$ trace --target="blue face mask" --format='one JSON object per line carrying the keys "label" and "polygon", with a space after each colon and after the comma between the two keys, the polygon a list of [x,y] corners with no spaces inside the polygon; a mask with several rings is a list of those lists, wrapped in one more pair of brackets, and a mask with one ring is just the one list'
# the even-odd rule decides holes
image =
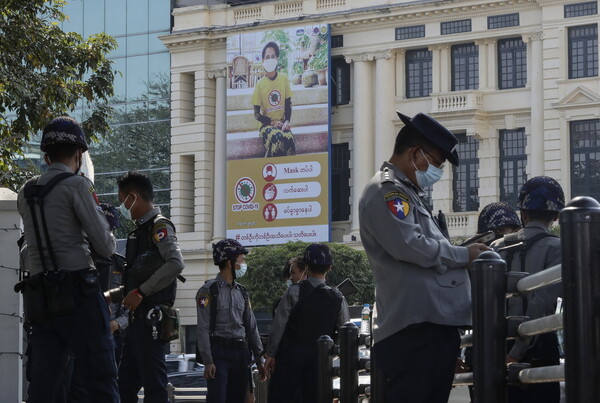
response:
{"label": "blue face mask", "polygon": [[418,169],[413,160],[413,165],[415,168],[416,179],[418,184],[421,188],[424,188],[432,185],[441,179],[443,175],[443,169],[435,166],[429,162],[422,149],[421,148],[421,152],[427,161],[428,163],[428,167],[426,171],[421,171]]}
{"label": "blue face mask", "polygon": [[288,279],[287,281],[286,279],[286,285],[288,289],[293,283],[292,280]]}
{"label": "blue face mask", "polygon": [[119,205],[118,209],[121,215],[125,218],[129,220],[132,220],[131,211],[131,209],[137,200],[137,199],[133,202],[129,209],[125,207],[125,202],[126,202],[129,195],[128,195],[121,205]]}
{"label": "blue face mask", "polygon": [[240,278],[244,276],[247,270],[247,265],[246,263],[242,263],[238,265],[240,265],[240,268],[235,272],[236,276],[236,278]]}

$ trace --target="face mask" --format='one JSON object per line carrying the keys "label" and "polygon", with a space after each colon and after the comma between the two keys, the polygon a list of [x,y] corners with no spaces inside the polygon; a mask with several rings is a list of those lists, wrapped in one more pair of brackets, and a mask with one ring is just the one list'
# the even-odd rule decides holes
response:
{"label": "face mask", "polygon": [[247,270],[247,265],[246,263],[242,263],[238,265],[240,265],[240,269],[236,270],[235,275],[236,273],[236,278],[240,278],[244,276]]}
{"label": "face mask", "polygon": [[[418,169],[413,160],[413,165],[415,168],[416,178],[418,185],[422,188],[424,188],[432,185],[441,179],[443,174],[443,169],[437,167],[433,165],[428,161],[426,157],[425,157],[428,163],[428,167],[426,171],[421,171]],[[421,151],[425,156],[422,150]]]}
{"label": "face mask", "polygon": [[120,213],[125,219],[132,220],[131,211],[131,207],[132,209],[134,205],[137,200],[138,199],[134,200],[134,201],[129,209],[125,207],[125,203],[127,200],[129,196],[127,196],[125,200],[123,202],[118,208],[118,209]]}
{"label": "face mask", "polygon": [[286,282],[286,285],[288,289],[292,284],[292,280],[288,279]]}
{"label": "face mask", "polygon": [[277,66],[277,59],[267,59],[263,61],[263,66],[267,72],[271,73],[271,72],[275,71],[275,70]]}

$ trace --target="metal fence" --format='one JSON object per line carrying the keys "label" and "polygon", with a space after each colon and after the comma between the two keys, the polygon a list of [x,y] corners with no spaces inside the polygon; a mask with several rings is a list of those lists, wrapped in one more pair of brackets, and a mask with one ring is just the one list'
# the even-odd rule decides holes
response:
{"label": "metal fence", "polygon": [[[506,263],[496,252],[483,252],[472,266],[473,332],[462,337],[462,347],[473,346],[473,372],[457,374],[453,385],[474,385],[475,403],[505,403],[507,384],[526,384],[565,381],[567,403],[597,403],[600,399],[600,204],[590,197],[577,197],[570,202],[560,215],[562,264],[535,274],[506,272]],[[327,336],[319,338],[319,381],[318,385],[319,403],[331,403],[335,397],[342,402],[355,402],[362,396],[376,403],[384,402],[381,380],[373,361],[360,361],[357,354],[359,343],[371,340],[359,337],[357,327],[347,323],[340,331],[339,347]],[[564,329],[565,365],[531,368],[525,363],[506,364],[506,340],[512,338],[522,338]],[[532,320],[526,317],[506,317],[506,299],[521,296],[556,283],[562,283],[564,312]],[[358,385],[358,371],[370,368],[371,385]],[[332,366],[334,355],[341,357],[339,370]],[[340,389],[333,389],[331,380],[340,377]]]}

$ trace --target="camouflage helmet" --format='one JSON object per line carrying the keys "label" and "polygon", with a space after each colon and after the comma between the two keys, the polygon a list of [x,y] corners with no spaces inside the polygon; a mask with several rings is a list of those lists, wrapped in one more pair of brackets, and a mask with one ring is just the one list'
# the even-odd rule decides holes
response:
{"label": "camouflage helmet", "polygon": [[61,143],[64,144],[74,144],[80,146],[84,152],[88,150],[88,146],[82,129],[79,123],[74,119],[68,116],[61,116],[54,119],[44,128],[40,146],[41,152],[46,152],[48,146]]}
{"label": "camouflage helmet", "polygon": [[320,243],[313,243],[308,246],[305,251],[303,259],[306,264],[313,265],[320,265],[327,266],[332,265],[333,261],[330,249],[326,244]]}
{"label": "camouflage helmet", "polygon": [[487,205],[483,208],[478,218],[478,226],[477,233],[481,234],[489,231],[493,231],[499,228],[512,226],[515,227],[521,227],[521,222],[516,212],[508,203],[502,202],[495,202]]}
{"label": "camouflage helmet", "polygon": [[521,189],[518,200],[517,207],[523,210],[528,210],[559,211],[563,209],[565,205],[565,198],[563,190],[559,183],[553,178],[546,176],[539,176],[530,179],[525,183]]}
{"label": "camouflage helmet", "polygon": [[247,254],[250,252],[245,248],[237,241],[233,239],[225,239],[220,241],[213,245],[213,260],[215,265],[219,265],[219,264],[228,260],[232,259],[241,254]]}

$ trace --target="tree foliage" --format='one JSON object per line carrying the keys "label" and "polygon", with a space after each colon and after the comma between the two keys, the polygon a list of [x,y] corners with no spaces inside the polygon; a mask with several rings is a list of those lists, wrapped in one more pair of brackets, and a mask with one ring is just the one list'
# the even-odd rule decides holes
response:
{"label": "tree foliage", "polygon": [[[252,248],[251,253],[247,256],[248,272],[240,281],[248,290],[254,308],[271,308],[286,290],[286,286],[282,279],[283,268],[286,261],[292,257],[301,256],[308,244],[304,242],[291,242],[276,246],[268,246]],[[334,262],[332,271],[328,273],[326,283],[331,286],[336,286],[348,277],[357,287],[360,291],[348,298],[349,305],[367,303],[374,303],[374,283],[368,259],[365,252],[353,249],[343,244],[330,243]]]}
{"label": "tree foliage", "polygon": [[23,167],[17,164],[18,156],[23,154],[23,147],[30,137],[42,129],[53,117],[72,112],[81,100],[89,111],[82,124],[88,139],[95,139],[109,132],[109,119],[111,109],[106,102],[113,93],[113,82],[114,72],[106,55],[117,45],[113,38],[103,33],[91,36],[85,40],[79,34],[63,31],[59,25],[66,18],[62,11],[64,0],[3,0],[0,10],[0,186],[18,187],[23,179]]}

